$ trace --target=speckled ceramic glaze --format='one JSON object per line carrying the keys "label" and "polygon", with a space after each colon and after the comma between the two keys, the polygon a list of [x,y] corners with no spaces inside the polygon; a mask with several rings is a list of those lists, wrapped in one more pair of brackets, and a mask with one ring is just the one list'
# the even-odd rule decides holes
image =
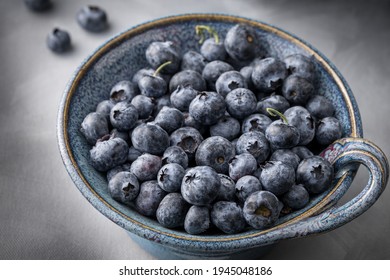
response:
{"label": "speckled ceramic glaze", "polygon": [[[300,39],[282,30],[258,21],[228,15],[206,14],[188,14],[159,19],[136,26],[114,37],[108,41],[87,58],[76,71],[65,91],[60,105],[58,117],[58,138],[60,151],[67,171],[80,191],[95,208],[111,220],[123,228],[147,249],[163,258],[248,258],[255,257],[268,250],[269,246],[281,240],[302,237],[334,229],[352,220],[368,209],[378,198],[386,186],[388,178],[388,162],[382,151],[372,143],[362,138],[362,127],[357,105],[348,86],[333,64],[314,48]],[[336,117],[342,122],[344,138],[336,142],[322,152],[323,156],[329,159],[336,169],[336,178],[329,189],[316,197],[303,209],[280,219],[276,225],[266,230],[251,230],[238,234],[203,235],[193,236],[179,230],[166,229],[153,220],[139,214],[131,208],[117,202],[110,197],[105,176],[93,169],[89,163],[89,146],[79,130],[81,122],[88,113],[95,110],[97,103],[108,98],[111,87],[120,80],[130,79],[137,70],[147,66],[144,51],[152,41],[172,40],[180,47],[182,53],[191,49],[199,50],[198,39],[195,35],[195,26],[201,24],[211,25],[223,37],[229,28],[238,23],[248,24],[255,27],[264,42],[264,46],[269,55],[281,58],[294,53],[301,53],[314,58],[318,74],[316,85],[319,94],[325,95],[332,102],[336,109]],[[349,188],[356,172],[358,163],[364,164],[369,170],[370,175],[367,185],[359,195],[344,205],[337,205],[337,202]]]}

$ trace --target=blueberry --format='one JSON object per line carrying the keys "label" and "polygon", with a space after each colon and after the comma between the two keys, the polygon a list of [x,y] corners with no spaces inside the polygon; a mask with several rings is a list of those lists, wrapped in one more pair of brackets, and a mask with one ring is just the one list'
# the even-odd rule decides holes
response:
{"label": "blueberry", "polygon": [[38,12],[47,10],[51,8],[52,4],[51,0],[24,0],[25,5],[30,9]]}
{"label": "blueberry", "polygon": [[311,193],[315,194],[320,193],[324,191],[330,187],[332,181],[334,176],[334,172],[333,167],[327,160],[319,156],[312,156],[312,157],[302,160],[297,169],[296,174],[297,178],[297,182],[304,185],[307,190]]}
{"label": "blueberry", "polygon": [[141,93],[142,94],[146,96],[155,98],[163,96],[167,91],[167,84],[165,80],[159,76],[155,75],[145,75],[139,80],[138,85],[139,88]]}
{"label": "blueberry", "polygon": [[179,53],[175,45],[172,41],[166,41],[164,42],[152,42],[146,50],[145,55],[148,62],[152,68],[157,69],[158,67],[166,62],[171,61],[171,63],[162,69],[160,73],[176,73],[180,66],[181,61]]}
{"label": "blueberry", "polygon": [[284,61],[288,70],[291,74],[300,76],[309,80],[310,81],[314,81],[315,75],[315,66],[312,59],[308,57],[301,54],[293,54],[288,56],[282,61]]}
{"label": "blueberry", "polygon": [[100,32],[105,30],[108,26],[107,19],[107,15],[105,11],[99,7],[97,6],[89,6],[87,5],[78,11],[76,18],[79,25],[86,30],[92,32]]}
{"label": "blueberry", "polygon": [[224,43],[226,50],[230,57],[237,61],[249,61],[260,55],[260,51],[259,46],[261,46],[261,41],[255,29],[248,25],[238,24],[229,29],[226,35]]}
{"label": "blueberry", "polygon": [[190,115],[188,112],[184,112],[184,126],[187,127],[191,127],[196,129],[202,135],[203,135],[208,132],[207,131],[209,127],[210,126],[205,126],[200,123],[197,121],[192,117]]}
{"label": "blueberry", "polygon": [[182,112],[175,108],[164,106],[159,112],[155,118],[154,122],[166,131],[167,133],[171,133],[184,125],[184,117],[182,113]]}
{"label": "blueberry", "polygon": [[190,205],[185,201],[180,193],[169,193],[163,198],[158,207],[156,212],[156,216],[159,223],[165,227],[170,228],[174,228],[179,227],[184,225],[184,221]]}
{"label": "blueberry", "polygon": [[208,61],[221,60],[225,60],[227,53],[224,46],[223,42],[219,42],[217,43],[214,38],[209,38],[205,40],[201,46],[200,51],[204,58],[205,57]]}
{"label": "blueberry", "polygon": [[226,105],[226,109],[231,116],[239,119],[243,119],[248,116],[252,114],[256,109],[257,100],[255,95],[251,90],[244,88],[238,88],[233,90],[228,93],[225,99]]}
{"label": "blueberry", "polygon": [[167,192],[180,192],[182,180],[185,174],[185,169],[180,165],[176,163],[169,163],[163,166],[162,166],[157,175],[157,180],[160,187]]}
{"label": "blueberry", "polygon": [[114,128],[110,131],[110,135],[114,138],[120,138],[127,142],[129,144],[131,142],[130,137],[128,131],[119,131],[118,129]]}
{"label": "blueberry", "polygon": [[118,165],[107,171],[106,177],[108,182],[118,173],[124,171],[125,171],[129,172],[131,164],[127,162],[123,163],[125,164]]}
{"label": "blueberry", "polygon": [[316,129],[314,120],[307,109],[301,106],[293,106],[285,111],[284,114],[289,124],[297,128],[299,132],[300,136],[299,140],[298,145],[306,145],[310,143],[314,138]]}
{"label": "blueberry", "polygon": [[297,184],[299,185],[293,185],[288,192],[284,193],[281,199],[285,206],[289,207],[295,210],[300,209],[304,207],[308,204],[310,198],[308,192],[302,184]]}
{"label": "blueberry", "polygon": [[96,141],[105,135],[109,134],[108,122],[105,116],[99,113],[93,112],[91,112],[86,116],[81,124],[81,126],[80,130],[88,142],[89,143],[93,145],[97,142]]}
{"label": "blueberry", "polygon": [[170,146],[165,150],[163,155],[162,158],[162,162],[163,164],[176,163],[180,165],[184,168],[188,168],[188,157],[186,153],[181,147],[177,146]]}
{"label": "blueberry", "polygon": [[256,111],[257,111],[269,117],[273,117],[267,112],[267,108],[272,108],[282,113],[286,111],[290,106],[289,102],[282,96],[280,95],[273,94],[271,95],[266,97],[260,100],[257,104]]}
{"label": "blueberry", "polygon": [[252,114],[245,118],[242,123],[242,133],[252,132],[256,131],[258,132],[265,133],[266,128],[272,123],[272,120],[267,116],[263,114]]}
{"label": "blueberry", "polygon": [[195,166],[197,167],[190,168],[185,174],[182,181],[181,188],[181,192],[183,197],[187,202],[191,204],[200,206],[204,206],[208,205],[214,201],[218,194],[221,183],[220,179],[216,171],[212,168],[208,166]]}
{"label": "blueberry", "polygon": [[225,114],[226,107],[224,99],[221,95],[215,92],[210,91],[208,92],[199,92],[196,97],[191,101],[189,108],[189,112],[190,116],[200,123],[204,125],[212,125],[217,123],[219,119],[223,117]]}
{"label": "blueberry", "polygon": [[111,197],[120,202],[124,203],[128,203],[134,200],[138,196],[139,190],[139,183],[136,177],[130,172],[126,171],[122,171],[114,175],[110,180],[108,184],[108,189]]}
{"label": "blueberry", "polygon": [[305,78],[301,77],[297,75],[289,75],[284,81],[282,89],[282,93],[285,98],[292,104],[297,105],[305,105],[308,100],[314,95],[314,87],[310,81]]}
{"label": "blueberry", "polygon": [[190,103],[196,96],[198,92],[199,91],[195,90],[192,86],[188,85],[184,86],[180,85],[171,93],[170,98],[170,99],[172,106],[173,106],[181,111],[188,111]]}
{"label": "blueberry", "polygon": [[171,134],[170,139],[170,145],[173,146],[178,146],[183,149],[186,153],[189,159],[190,160],[194,158],[195,154],[196,151],[198,147],[203,140],[203,138],[201,134],[200,134],[198,130],[192,127],[183,127],[176,130]]}
{"label": "blueberry", "polygon": [[225,138],[229,140],[232,140],[239,136],[240,131],[241,129],[240,122],[236,119],[232,117],[227,116],[223,116],[217,123],[211,126],[210,127],[209,131],[211,136],[220,136]]}
{"label": "blueberry", "polygon": [[294,169],[295,171],[298,166],[300,162],[300,157],[295,153],[291,150],[287,149],[276,149],[271,155],[269,160],[272,161],[280,161],[286,164],[287,164],[291,165]]}
{"label": "blueberry", "polygon": [[145,216],[155,217],[157,209],[162,200],[167,194],[165,191],[160,188],[156,180],[152,180],[144,182],[140,185],[140,190],[138,195],[135,201],[135,207],[138,212]]}
{"label": "blueberry", "polygon": [[249,153],[243,153],[235,156],[229,163],[229,176],[235,181],[236,181],[240,178],[246,175],[251,175],[256,171],[257,167],[257,162],[255,158]]}
{"label": "blueberry", "polygon": [[219,173],[227,174],[229,169],[229,162],[235,155],[235,149],[229,140],[220,136],[213,136],[204,140],[199,146],[196,152],[195,156],[196,164],[200,166],[205,165],[209,166]]}
{"label": "blueberry", "polygon": [[296,146],[291,149],[291,151],[295,153],[299,156],[300,160],[306,159],[307,158],[313,156],[313,152],[312,152],[305,146]]}
{"label": "blueberry", "polygon": [[329,100],[323,96],[319,95],[315,95],[310,99],[309,99],[305,106],[308,111],[309,111],[311,115],[317,119],[321,119],[327,117],[331,117],[334,115],[334,111],[335,111],[334,107],[330,100]]}
{"label": "blueberry", "polygon": [[256,229],[265,229],[275,224],[280,214],[279,200],[274,194],[268,191],[258,191],[253,193],[249,196],[245,202],[243,209],[243,215],[247,223]]}
{"label": "blueberry", "polygon": [[200,73],[202,73],[202,72],[204,68],[207,63],[207,60],[199,53],[195,51],[191,50],[190,50],[183,55],[181,63],[181,70],[191,70],[196,71]]}
{"label": "blueberry", "polygon": [[97,106],[95,111],[100,114],[106,117],[106,118],[109,123],[110,119],[110,112],[112,108],[115,104],[110,100],[104,100],[100,102],[99,102]]}
{"label": "blueberry", "polygon": [[110,121],[113,127],[118,129],[120,131],[127,131],[134,127],[138,118],[138,113],[137,109],[129,102],[125,101],[124,102],[120,102],[114,105],[110,113]]}
{"label": "blueberry", "polygon": [[264,162],[268,157],[270,153],[270,146],[268,141],[262,132],[252,131],[253,132],[248,132],[241,135],[238,139],[236,146],[236,150],[237,154],[250,153],[256,159],[258,164]]}
{"label": "blueberry", "polygon": [[246,88],[248,87],[247,83],[245,79],[240,73],[240,72],[233,70],[234,71],[229,71],[225,72],[219,76],[215,83],[216,91],[224,97],[226,97],[228,93],[235,89],[240,88]]}
{"label": "blueberry", "polygon": [[262,186],[259,180],[259,179],[254,176],[250,175],[246,175],[237,180],[235,187],[236,191],[236,195],[240,203],[244,203],[247,198],[251,194],[257,191],[258,191],[262,190]]}
{"label": "blueberry", "polygon": [[71,46],[71,38],[68,32],[62,29],[56,28],[54,28],[51,33],[49,33],[46,39],[46,43],[49,49],[57,53],[62,53],[67,51],[70,50]]}
{"label": "blueberry", "polygon": [[236,196],[235,193],[235,183],[232,178],[224,174],[219,173],[218,175],[220,179],[221,183],[221,185],[218,193],[216,199],[216,201],[222,200],[225,201],[235,201]]}
{"label": "blueberry", "polygon": [[155,118],[159,112],[160,112],[162,108],[166,106],[167,107],[172,107],[172,105],[170,101],[170,95],[165,95],[161,97],[160,97],[155,100],[155,105],[152,114],[153,117]]}
{"label": "blueberry", "polygon": [[[137,71],[133,76],[132,79],[132,83],[135,85],[137,85],[136,89],[140,89],[138,87],[139,80],[142,78],[146,75],[153,75],[155,71],[155,70],[149,67],[145,67],[147,68],[142,68]],[[161,76],[161,73],[157,74]]]}
{"label": "blueberry", "polygon": [[148,119],[151,115],[155,106],[155,103],[153,98],[148,97],[144,95],[137,95],[131,100],[131,104],[137,109],[139,117],[139,119]]}
{"label": "blueberry", "polygon": [[206,231],[210,226],[210,212],[208,208],[204,206],[198,206],[194,205],[189,208],[184,221],[184,228],[187,233],[195,235],[200,234]]}
{"label": "blueberry", "polygon": [[337,118],[333,117],[327,117],[320,120],[317,126],[316,133],[315,137],[316,137],[317,142],[321,145],[329,145],[335,141],[336,140],[341,138],[342,134],[342,128],[340,122]]}
{"label": "blueberry", "polygon": [[237,205],[237,203],[229,201],[217,201],[213,206],[210,215],[212,224],[213,224],[219,229],[225,233],[232,234],[241,232],[246,228],[246,224],[241,207]]}
{"label": "blueberry", "polygon": [[276,120],[270,124],[267,128],[265,132],[265,136],[274,150],[276,149],[291,148],[297,145],[300,139],[300,135],[298,129],[294,126],[288,124],[280,120]]}
{"label": "blueberry", "polygon": [[110,95],[110,100],[115,103],[119,102],[126,101],[130,102],[136,95],[136,89],[135,84],[127,80],[123,80],[118,82],[111,88]]}
{"label": "blueberry", "polygon": [[295,183],[295,171],[293,167],[289,164],[279,161],[268,161],[264,166],[261,174],[260,179],[263,189],[269,191],[278,196],[288,191]]}
{"label": "blueberry", "polygon": [[277,89],[282,86],[284,80],[287,76],[287,71],[286,66],[283,61],[273,57],[267,57],[256,62],[253,67],[252,76],[252,80],[255,87],[260,91],[266,93],[272,93]]}
{"label": "blueberry", "polygon": [[99,171],[107,171],[116,166],[123,164],[127,159],[129,146],[123,139],[119,138],[111,138],[107,139],[102,137],[90,151],[90,155],[91,163],[94,168]]}
{"label": "blueberry", "polygon": [[146,153],[144,153],[135,160],[131,165],[130,171],[137,177],[140,182],[145,181],[152,180],[156,179],[158,173],[162,165],[162,161],[160,157]]}
{"label": "blueberry", "polygon": [[216,90],[215,83],[219,77],[219,76],[225,72],[234,70],[234,69],[231,65],[226,62],[218,60],[216,60],[210,62],[206,64],[202,72],[202,76],[205,80],[207,84],[208,89],[211,90]]}
{"label": "blueberry", "polygon": [[131,135],[131,140],[134,147],[139,151],[156,155],[162,155],[166,149],[169,145],[169,136],[167,132],[159,126],[151,123],[146,123],[138,126],[134,129]]}
{"label": "blueberry", "polygon": [[178,72],[171,77],[169,84],[169,90],[171,93],[175,90],[176,90],[179,85],[186,87],[186,86],[190,86],[194,89],[198,91],[202,91],[206,90],[206,81],[205,81],[200,73],[193,70],[183,70],[179,72]]}
{"label": "blueberry", "polygon": [[247,65],[249,66],[245,66],[240,69],[240,73],[244,79],[248,87],[248,88],[252,89],[254,86],[252,80],[252,78],[253,66]]}
{"label": "blueberry", "polygon": [[130,147],[129,148],[128,156],[127,158],[127,162],[131,163],[135,161],[138,157],[142,155],[142,152],[136,149],[132,146]]}

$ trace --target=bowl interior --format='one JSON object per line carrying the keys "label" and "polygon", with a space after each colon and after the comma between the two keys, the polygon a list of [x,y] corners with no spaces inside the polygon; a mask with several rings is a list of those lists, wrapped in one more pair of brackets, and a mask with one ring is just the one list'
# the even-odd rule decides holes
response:
{"label": "bowl interior", "polygon": [[[61,153],[68,171],[73,180],[86,198],[101,212],[124,228],[140,235],[145,235],[145,231],[152,231],[182,238],[199,238],[187,235],[184,231],[167,229],[162,227],[155,221],[140,215],[130,207],[121,204],[112,199],[107,190],[107,181],[104,174],[98,172],[92,168],[89,162],[89,153],[90,147],[79,130],[81,123],[86,115],[94,110],[99,102],[108,98],[111,87],[120,80],[130,80],[136,71],[148,65],[144,54],[147,47],[152,41],[174,41],[180,48],[182,53],[191,50],[199,50],[198,38],[195,34],[195,26],[200,24],[211,25],[223,38],[229,28],[238,23],[243,23],[255,26],[260,36],[262,36],[267,55],[283,58],[290,54],[299,53],[314,57],[318,74],[315,86],[319,94],[326,96],[334,105],[336,109],[336,115],[343,125],[343,136],[361,136],[361,127],[359,114],[353,97],[347,85],[332,64],[312,47],[301,40],[288,33],[276,28],[257,21],[225,15],[200,15],[185,15],[165,18],[143,24],[130,29],[114,37],[98,49],[82,63],[71,80],[66,90],[60,107],[58,127]],[[292,218],[302,215],[325,197],[329,191],[314,198],[306,208],[280,219],[279,224],[283,223]],[[353,173],[342,182],[335,180],[334,186],[344,183],[350,183]],[[200,236],[199,240],[215,239],[215,236]],[[235,236],[245,237],[248,231]]]}

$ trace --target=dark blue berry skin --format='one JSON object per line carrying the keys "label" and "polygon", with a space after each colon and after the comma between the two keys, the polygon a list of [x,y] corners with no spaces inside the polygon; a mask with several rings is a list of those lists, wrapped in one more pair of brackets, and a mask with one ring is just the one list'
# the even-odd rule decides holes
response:
{"label": "dark blue berry skin", "polygon": [[267,116],[263,114],[252,114],[243,120],[241,129],[242,133],[252,132],[256,131],[258,132],[265,133],[266,128],[272,123],[272,120]]}
{"label": "dark blue berry skin", "polygon": [[203,70],[205,66],[208,62],[201,54],[195,51],[191,50],[190,50],[183,55],[181,63],[181,70],[189,70],[198,71],[196,72],[202,73]]}
{"label": "dark blue berry skin", "polygon": [[107,19],[107,15],[105,11],[99,7],[95,6],[89,6],[87,5],[78,11],[76,18],[79,25],[86,30],[92,32],[101,32],[107,29],[108,25]]}
{"label": "dark blue berry skin", "polygon": [[254,176],[250,175],[246,175],[237,180],[235,187],[236,189],[236,195],[237,197],[239,202],[243,204],[249,195],[257,191],[258,191],[262,190],[262,186],[259,180],[259,179]]}
{"label": "dark blue berry skin", "polygon": [[126,163],[116,166],[113,168],[107,171],[106,177],[108,182],[118,173],[124,171],[130,172],[130,168],[131,164],[127,162],[124,162]]}
{"label": "dark blue berry skin", "polygon": [[226,50],[230,57],[237,61],[249,61],[253,59],[259,55],[261,50],[259,48],[261,45],[261,40],[256,31],[253,27],[246,25],[241,24],[237,24],[228,31],[225,38],[224,44]]}
{"label": "dark blue berry skin", "polygon": [[293,185],[288,192],[284,193],[281,199],[284,204],[284,206],[286,206],[294,210],[296,210],[300,209],[304,207],[308,204],[310,198],[308,192],[302,184],[297,184],[299,185]]}
{"label": "dark blue berry skin", "polygon": [[229,201],[217,201],[213,206],[210,213],[211,221],[213,225],[214,225],[223,232],[228,234],[232,234],[241,232],[246,228],[246,224],[241,207],[237,205],[237,203]]}
{"label": "dark blue berry skin", "polygon": [[267,111],[267,108],[272,108],[282,113],[287,110],[290,106],[289,102],[282,96],[280,95],[274,95],[274,94],[261,99],[257,104],[256,111],[269,117],[272,118]]}
{"label": "dark blue berry skin", "polygon": [[314,95],[314,87],[310,81],[304,78],[297,75],[289,75],[284,81],[282,89],[282,93],[285,98],[291,103],[289,104],[298,105],[305,105],[308,100]]}
{"label": "dark blue berry skin", "polygon": [[156,216],[159,223],[163,226],[167,228],[172,228],[181,227],[184,225],[184,221],[190,205],[185,201],[180,193],[169,193],[163,198],[158,207],[156,212]]}
{"label": "dark blue berry skin", "polygon": [[126,171],[122,171],[114,175],[111,179],[108,184],[108,189],[111,197],[120,202],[127,204],[135,200],[139,193],[139,183],[136,177],[130,172]]}
{"label": "dark blue berry skin", "polygon": [[221,185],[220,179],[216,171],[212,168],[208,166],[197,166],[192,168],[188,169],[183,178],[181,186],[181,193],[184,199],[189,203],[195,205],[202,206],[206,206],[213,202],[217,196]]}
{"label": "dark blue berry skin", "polygon": [[110,119],[110,112],[112,108],[115,104],[115,103],[110,100],[102,100],[97,106],[95,111],[100,114],[106,117],[106,118],[109,123]]}
{"label": "dark blue berry skin", "polygon": [[233,90],[228,93],[225,99],[226,105],[226,109],[231,116],[241,120],[255,112],[256,108],[257,101],[256,97],[252,91],[248,89],[244,88],[238,88]]}
{"label": "dark blue berry skin", "polygon": [[137,211],[141,214],[145,216],[151,217],[155,217],[157,209],[162,200],[167,194],[165,191],[160,188],[156,180],[152,180],[144,182],[140,185],[140,190],[138,195],[135,201],[135,207]]}
{"label": "dark blue berry skin", "polygon": [[253,193],[249,196],[245,202],[243,209],[243,215],[247,223],[251,226],[256,229],[265,229],[270,227],[275,224],[280,214],[279,200],[274,194],[268,191],[259,191]]}
{"label": "dark blue berry skin", "polygon": [[184,86],[180,85],[170,94],[170,99],[172,106],[178,109],[183,112],[188,111],[191,101],[195,98],[198,93],[199,92],[192,87],[192,86],[188,85]]}
{"label": "dark blue berry skin", "polygon": [[181,147],[177,146],[169,146],[165,151],[162,157],[162,163],[164,164],[175,163],[181,165],[185,170],[188,166],[188,157],[186,153]]}
{"label": "dark blue berry skin", "polygon": [[169,163],[163,166],[162,166],[157,175],[157,180],[160,187],[167,192],[180,192],[182,180],[185,174],[185,169],[180,165],[176,163]]}
{"label": "dark blue berry skin", "polygon": [[299,156],[300,160],[301,160],[305,159],[314,155],[306,146],[296,146],[291,149],[291,151],[295,153]]}
{"label": "dark blue berry skin", "polygon": [[332,117],[334,114],[335,109],[334,108],[333,104],[328,99],[323,96],[319,95],[314,95],[306,104],[306,108],[310,113],[313,117],[319,120],[326,117]]}
{"label": "dark blue berry skin", "polygon": [[235,183],[232,178],[224,174],[219,173],[218,175],[220,179],[221,183],[221,185],[219,191],[215,200],[218,201],[235,201],[236,199]]}
{"label": "dark blue berry skin", "polygon": [[119,138],[112,138],[108,139],[103,139],[99,140],[96,144],[90,151],[90,155],[91,163],[94,168],[99,171],[105,172],[109,170],[118,165],[120,165],[126,162],[128,154],[128,150],[129,148],[127,143],[123,139]]}
{"label": "dark blue berry skin", "polygon": [[25,5],[30,9],[34,11],[39,12],[47,10],[51,8],[52,4],[51,0],[24,0]]}
{"label": "dark blue berry skin", "polygon": [[170,145],[173,146],[178,146],[184,150],[187,155],[189,160],[193,159],[195,155],[195,153],[198,147],[203,140],[202,136],[198,130],[192,127],[183,127],[176,130],[171,134],[170,139]]}
{"label": "dark blue berry skin", "polygon": [[284,61],[288,70],[290,74],[297,75],[307,79],[312,82],[315,78],[315,66],[312,59],[308,57],[301,54],[293,54],[288,56],[282,61]]}
{"label": "dark blue berry skin", "polygon": [[119,131],[119,130],[115,128],[110,131],[110,136],[112,136],[114,138],[120,138],[126,141],[126,143],[130,144],[131,141],[130,138],[128,131]]}
{"label": "dark blue berry skin", "polygon": [[336,140],[341,138],[342,136],[342,128],[340,122],[337,118],[333,117],[327,117],[322,119],[318,122],[316,131],[316,135],[315,135],[317,143],[327,146],[334,142]]}
{"label": "dark blue berry skin", "polygon": [[138,157],[142,155],[142,152],[136,149],[132,146],[130,148],[129,146],[128,159],[127,157],[127,162],[131,163],[135,161]]}
{"label": "dark blue berry skin", "polygon": [[215,171],[219,173],[228,174],[229,166],[229,162],[235,155],[235,149],[229,140],[220,136],[212,136],[205,139],[199,146],[196,152],[195,157],[196,164],[200,166],[204,165],[212,167]]}
{"label": "dark blue berry skin", "polygon": [[50,33],[49,33],[46,39],[46,43],[49,49],[56,53],[63,53],[71,49],[71,38],[68,32],[64,30],[57,28],[56,28]]}
{"label": "dark blue berry skin", "polygon": [[273,150],[278,149],[292,148],[298,144],[300,139],[300,134],[298,129],[294,126],[285,123],[280,120],[276,120],[270,124],[267,128],[265,132],[265,137],[269,142]]}
{"label": "dark blue berry skin", "polygon": [[234,70],[233,66],[232,66],[226,62],[218,60],[216,60],[210,62],[206,64],[202,72],[202,76],[205,80],[207,84],[208,89],[211,90],[216,90],[215,84],[220,75],[226,72]]}
{"label": "dark blue berry skin", "polygon": [[110,113],[110,121],[113,127],[118,129],[120,131],[127,131],[134,127],[138,118],[138,113],[137,109],[129,102],[125,101],[124,102],[120,102],[114,105]]}
{"label": "dark blue berry skin", "polygon": [[190,115],[188,112],[184,112],[184,126],[187,127],[191,127],[197,129],[198,131],[201,135],[205,135],[208,131],[209,126],[205,126],[200,123],[197,121],[192,117]]}
{"label": "dark blue berry skin", "polygon": [[216,92],[208,91],[210,92],[199,92],[195,98],[191,101],[189,108],[189,112],[190,116],[194,118],[195,120],[203,125],[212,125],[217,123],[219,119],[223,117],[225,114],[226,107],[224,99],[221,95]]}
{"label": "dark blue berry skin", "polygon": [[136,95],[136,86],[132,82],[125,80],[124,80],[115,84],[112,88],[110,92],[110,100],[115,103],[126,101],[130,102]]}
{"label": "dark blue berry skin", "polygon": [[229,71],[222,74],[219,77],[216,81],[215,85],[216,89],[216,91],[220,94],[225,98],[229,92],[230,92],[235,89],[240,88],[246,88],[248,87],[247,83],[245,79],[241,74],[240,72],[233,70],[234,71]]}
{"label": "dark blue berry skin", "polygon": [[232,117],[227,116],[223,116],[217,123],[211,126],[210,127],[209,131],[211,136],[220,136],[225,138],[229,140],[232,140],[236,138],[239,134],[241,129],[240,122],[236,119]]}
{"label": "dark blue berry skin", "polygon": [[251,175],[256,171],[257,167],[257,162],[255,158],[249,153],[243,153],[235,156],[229,163],[229,177],[230,177],[235,181],[236,181],[240,178],[246,175]]}
{"label": "dark blue berry skin", "polygon": [[245,66],[240,69],[240,73],[243,77],[249,89],[252,89],[254,86],[252,81],[252,77],[253,66],[248,66],[250,65],[246,66]]}
{"label": "dark blue berry skin", "polygon": [[208,207],[202,206],[198,206],[194,205],[189,208],[189,209],[186,215],[184,223],[184,228],[187,233],[194,235],[200,234],[204,232],[208,229],[209,229],[211,223],[210,218],[210,211]]}
{"label": "dark blue berry skin", "polygon": [[139,115],[139,119],[146,119],[150,117],[153,111],[155,104],[154,99],[146,96],[144,95],[137,95],[131,100],[131,104],[137,109]]}
{"label": "dark blue berry skin", "polygon": [[306,145],[310,143],[314,138],[316,129],[314,120],[307,109],[301,106],[293,106],[285,111],[284,114],[287,119],[289,124],[297,128],[299,132],[300,136],[299,140],[298,145]]}
{"label": "dark blue berry skin", "polygon": [[287,149],[276,149],[271,155],[269,160],[272,161],[280,161],[286,164],[287,164],[291,165],[294,169],[295,171],[298,166],[301,160],[299,156],[291,150]]}
{"label": "dark blue berry skin", "polygon": [[139,88],[141,93],[142,94],[149,97],[156,98],[163,96],[167,91],[167,84],[165,80],[159,76],[150,75],[146,75],[140,79],[138,85]]}
{"label": "dark blue berry skin", "polygon": [[169,134],[181,127],[183,126],[184,122],[184,116],[182,112],[175,108],[164,106],[159,112],[155,118],[154,122],[165,130]]}
{"label": "dark blue berry skin", "polygon": [[179,85],[184,86],[190,86],[194,89],[198,91],[202,91],[206,90],[206,81],[205,81],[200,73],[193,70],[185,70],[178,72],[171,77],[169,84],[169,91],[172,92],[176,90]]}
{"label": "dark blue berry skin", "polygon": [[[137,92],[138,93],[139,93],[139,89],[138,86],[139,80],[145,76],[146,75],[153,75],[155,71],[154,69],[147,67],[149,68],[142,68],[135,73],[132,78],[132,82],[135,86],[136,84],[135,88]],[[158,76],[161,76],[159,72]]]}
{"label": "dark blue berry skin", "polygon": [[227,53],[223,42],[219,42],[217,43],[214,38],[207,38],[202,44],[200,49],[200,53],[209,61],[220,60],[225,60],[227,56]]}
{"label": "dark blue berry skin", "polygon": [[260,91],[266,93],[271,93],[282,86],[284,80],[287,76],[287,71],[286,66],[283,61],[273,57],[267,57],[256,62],[253,67],[252,76],[252,80],[255,87]]}
{"label": "dark blue berry skin", "polygon": [[315,194],[320,193],[324,191],[329,188],[334,177],[334,173],[333,166],[325,159],[319,156],[315,156],[302,160],[297,169],[296,173],[297,179],[297,183],[303,184],[307,190],[311,193]]}
{"label": "dark blue berry skin", "polygon": [[87,142],[93,145],[95,144],[97,140],[106,135],[109,134],[109,129],[107,120],[105,116],[99,113],[94,112],[90,112],[84,119],[81,125],[80,131],[84,136],[86,138]]}
{"label": "dark blue berry skin", "polygon": [[144,153],[135,160],[131,165],[130,171],[137,177],[139,181],[143,182],[144,181],[152,180],[156,179],[158,173],[162,165],[162,161],[160,157],[146,153]]}
{"label": "dark blue berry skin", "polygon": [[162,155],[166,149],[169,145],[169,136],[167,132],[159,126],[151,123],[146,123],[138,126],[134,129],[131,135],[131,140],[134,147],[138,150],[142,152],[157,155]]}
{"label": "dark blue berry skin", "polygon": [[263,189],[269,191],[278,196],[288,191],[295,183],[295,172],[294,168],[290,165],[279,161],[268,161],[263,167],[262,174],[261,172],[260,180],[263,186]]}
{"label": "dark blue berry skin", "polygon": [[252,154],[255,159],[256,159],[258,164],[263,163],[268,157],[270,153],[270,146],[268,141],[263,133],[256,131],[251,131],[253,132],[248,132],[241,135],[238,139],[236,146],[236,150],[237,154],[248,153]]}
{"label": "dark blue berry skin", "polygon": [[170,101],[170,95],[165,95],[161,97],[156,99],[155,101],[155,105],[152,114],[152,116],[155,118],[162,108],[166,106],[168,107],[172,107],[172,105]]}
{"label": "dark blue berry skin", "polygon": [[171,61],[171,64],[165,66],[161,71],[161,73],[167,73],[172,74],[177,72],[180,68],[181,60],[179,53],[175,46],[173,42],[169,41],[163,42],[152,42],[146,50],[145,55],[148,62],[152,68],[157,69],[161,65],[166,62]]}

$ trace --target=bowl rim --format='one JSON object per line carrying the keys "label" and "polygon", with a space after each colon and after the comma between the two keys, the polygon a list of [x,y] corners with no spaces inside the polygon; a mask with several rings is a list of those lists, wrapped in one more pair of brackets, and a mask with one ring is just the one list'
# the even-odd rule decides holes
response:
{"label": "bowl rim", "polygon": [[356,171],[345,173],[337,182],[330,192],[318,203],[311,208],[293,218],[268,229],[247,232],[231,235],[227,234],[215,236],[189,235],[183,232],[183,235],[172,233],[171,229],[163,231],[154,228],[137,221],[114,208],[95,191],[83,175],[75,160],[73,153],[70,148],[68,130],[68,117],[70,101],[79,83],[84,75],[92,65],[111,49],[130,38],[152,28],[169,24],[194,20],[200,20],[247,24],[261,29],[267,32],[272,33],[299,46],[310,54],[316,59],[335,82],[347,106],[351,130],[349,137],[363,137],[362,125],[360,115],[356,101],[346,81],[334,65],[319,51],[310,44],[294,35],[280,28],[261,21],[240,16],[217,13],[188,13],[163,17],[141,23],[115,35],[107,40],[88,56],[84,60],[75,70],[64,91],[60,103],[57,119],[57,140],[62,159],[68,173],[74,183],[87,200],[100,212],[112,221],[128,231],[150,240],[175,247],[208,248],[230,249],[235,248],[245,249],[249,246],[245,240],[252,240],[251,244],[257,238],[258,243],[267,243],[260,237],[269,232],[281,228],[287,225],[295,223],[318,213],[325,209],[330,203],[329,199],[345,180],[349,176],[354,176]]}

